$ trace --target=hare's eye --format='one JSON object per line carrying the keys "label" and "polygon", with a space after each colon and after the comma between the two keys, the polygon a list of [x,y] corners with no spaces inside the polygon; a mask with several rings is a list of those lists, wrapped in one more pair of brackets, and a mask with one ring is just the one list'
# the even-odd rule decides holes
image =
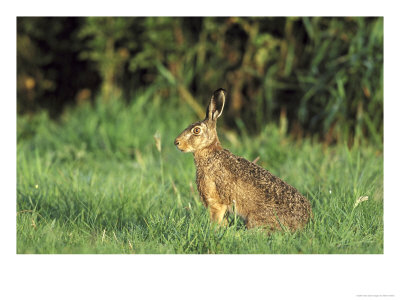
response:
{"label": "hare's eye", "polygon": [[193,133],[197,135],[200,134],[201,130],[201,128],[199,127],[194,127],[192,131]]}

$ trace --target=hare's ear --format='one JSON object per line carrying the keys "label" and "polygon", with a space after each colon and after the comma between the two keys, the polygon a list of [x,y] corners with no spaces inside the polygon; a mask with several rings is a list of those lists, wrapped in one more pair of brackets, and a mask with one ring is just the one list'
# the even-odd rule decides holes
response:
{"label": "hare's ear", "polygon": [[221,115],[224,107],[225,101],[226,92],[224,89],[220,88],[214,92],[209,104],[207,108],[206,117],[206,119],[214,121]]}

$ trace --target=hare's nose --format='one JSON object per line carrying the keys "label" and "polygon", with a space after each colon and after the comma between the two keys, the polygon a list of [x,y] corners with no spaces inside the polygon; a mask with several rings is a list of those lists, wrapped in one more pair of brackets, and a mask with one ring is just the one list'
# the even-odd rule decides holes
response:
{"label": "hare's nose", "polygon": [[175,139],[174,143],[177,147],[179,145],[179,141],[176,139]]}

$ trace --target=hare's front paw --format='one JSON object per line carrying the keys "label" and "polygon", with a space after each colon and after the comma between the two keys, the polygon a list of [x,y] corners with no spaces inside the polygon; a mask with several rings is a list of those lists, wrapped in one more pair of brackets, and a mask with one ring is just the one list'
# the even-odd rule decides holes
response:
{"label": "hare's front paw", "polygon": [[224,219],[225,214],[227,210],[227,205],[223,204],[215,203],[211,204],[210,205],[210,217],[211,221],[216,223],[220,225],[224,225],[224,226],[228,225],[228,223],[226,219]]}

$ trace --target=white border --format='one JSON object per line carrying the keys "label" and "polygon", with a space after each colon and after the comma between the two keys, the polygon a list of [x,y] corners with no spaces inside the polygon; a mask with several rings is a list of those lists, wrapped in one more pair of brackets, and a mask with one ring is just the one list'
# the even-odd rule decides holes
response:
{"label": "white border", "polygon": [[[397,193],[399,160],[397,152],[398,126],[397,121],[399,94],[397,89],[399,73],[398,11],[394,4],[372,1],[354,2],[348,1],[276,1],[272,3],[257,1],[226,2],[210,1],[193,2],[187,1],[86,1],[16,1],[3,8],[1,22],[1,58],[3,62],[1,69],[1,81],[3,89],[0,113],[2,145],[1,160],[2,213],[1,222],[1,277],[3,299],[94,299],[116,299],[136,297],[140,299],[303,299],[359,299],[358,294],[395,294],[397,300],[400,296],[397,280],[399,267],[399,244],[397,239],[399,227],[399,210]],[[385,255],[216,255],[212,256],[198,255],[42,255],[16,255],[15,205],[16,193],[16,114],[16,53],[16,16],[49,16],[124,15],[215,16],[246,15],[273,16],[321,15],[348,16],[385,16],[385,84],[384,88],[385,162]]]}

